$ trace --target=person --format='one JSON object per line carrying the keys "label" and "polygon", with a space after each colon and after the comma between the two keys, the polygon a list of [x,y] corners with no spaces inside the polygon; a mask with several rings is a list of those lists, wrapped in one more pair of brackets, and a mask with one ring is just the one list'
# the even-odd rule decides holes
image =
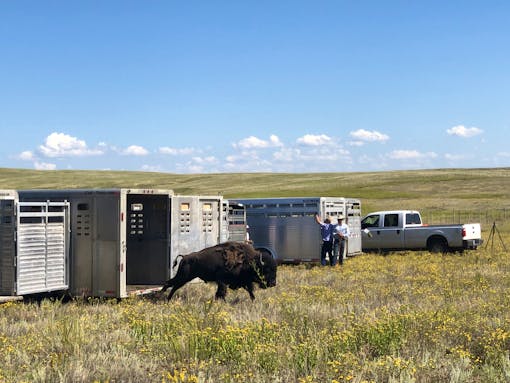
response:
{"label": "person", "polygon": [[333,233],[334,242],[333,243],[333,251],[335,258],[338,258],[340,265],[343,265],[344,255],[345,250],[348,239],[350,235],[350,231],[348,226],[344,221],[343,223],[344,217],[341,213],[337,218],[337,225],[335,225]]}
{"label": "person", "polygon": [[333,234],[334,226],[331,222],[329,218],[324,219],[324,222],[322,222],[320,217],[317,213],[315,216],[316,222],[320,225],[321,229],[322,246],[321,247],[321,263],[323,266],[327,265],[326,255],[329,255],[330,265],[333,266],[336,264],[336,260],[334,259],[333,246]]}

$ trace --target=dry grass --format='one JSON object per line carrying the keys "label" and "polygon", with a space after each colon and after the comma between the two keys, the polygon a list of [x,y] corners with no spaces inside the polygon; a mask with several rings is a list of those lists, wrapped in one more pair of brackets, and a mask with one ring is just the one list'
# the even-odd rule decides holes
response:
{"label": "dry grass", "polygon": [[[510,255],[496,238],[494,246],[458,255],[434,255],[427,252],[397,253],[386,256],[364,255],[349,259],[342,268],[293,266],[279,267],[277,288],[256,291],[257,299],[252,303],[245,291],[229,291],[226,302],[212,301],[215,286],[202,284],[186,285],[171,302],[139,298],[116,301],[99,300],[62,302],[45,300],[40,303],[8,303],[0,305],[0,382],[289,382],[431,382],[510,382]],[[488,208],[508,208],[510,169],[481,169],[471,170],[338,174],[284,175],[259,174],[237,175],[232,185],[232,175],[212,175],[194,176],[142,173],[0,171],[1,188],[84,187],[143,187],[172,188],[178,192],[202,194],[215,191],[227,196],[308,195],[352,196],[361,198],[364,211],[397,207],[407,204],[417,209],[477,206]],[[505,243],[510,248],[509,227],[508,223],[499,226]]]}
{"label": "dry grass", "polygon": [[212,301],[214,286],[200,283],[186,286],[176,294],[175,300],[132,298],[121,302],[100,300],[62,302],[45,300],[40,303],[9,303],[0,305],[0,381],[60,382],[141,382],[507,382],[510,378],[510,279],[510,257],[498,245],[492,250],[482,249],[462,255],[433,255],[426,252],[392,254],[388,256],[364,255],[349,259],[343,268],[292,266],[279,267],[278,287],[256,291],[257,299],[252,303],[245,291],[229,291],[226,302]]}
{"label": "dry grass", "polygon": [[200,175],[136,172],[90,171],[43,171],[12,169],[0,169],[0,183],[2,189],[47,188],[110,188],[114,187],[171,189],[180,194],[221,194],[228,198],[240,197],[323,196],[361,198],[364,211],[383,209],[391,209],[404,206],[425,211],[431,209],[465,209],[510,208],[510,168],[492,169],[448,169],[413,171],[342,173],[277,174],[261,173],[233,174],[206,174]]}

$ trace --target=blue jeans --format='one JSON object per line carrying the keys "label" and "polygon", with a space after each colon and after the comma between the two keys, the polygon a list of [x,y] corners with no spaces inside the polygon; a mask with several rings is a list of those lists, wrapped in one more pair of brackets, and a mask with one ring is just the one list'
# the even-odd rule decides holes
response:
{"label": "blue jeans", "polygon": [[341,266],[343,263],[343,257],[346,245],[346,240],[338,240],[338,239],[334,241],[333,247],[333,251],[335,259],[335,261],[337,257]]}
{"label": "blue jeans", "polygon": [[332,247],[333,243],[330,241],[323,241],[321,248],[321,263],[324,267],[327,263],[326,258],[326,254],[329,254],[330,263],[332,266],[336,264],[336,260],[334,256],[333,248]]}

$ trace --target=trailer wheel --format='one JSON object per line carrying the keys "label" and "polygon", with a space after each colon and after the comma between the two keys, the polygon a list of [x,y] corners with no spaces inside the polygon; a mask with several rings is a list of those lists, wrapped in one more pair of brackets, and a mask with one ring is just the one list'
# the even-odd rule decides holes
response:
{"label": "trailer wheel", "polygon": [[269,250],[270,249],[259,247],[261,248],[255,248],[256,251],[258,251],[263,254],[267,254],[268,255],[274,259],[276,259],[275,255]]}
{"label": "trailer wheel", "polygon": [[432,253],[446,253],[448,249],[448,246],[446,240],[442,237],[433,237],[428,240],[427,245],[427,249]]}

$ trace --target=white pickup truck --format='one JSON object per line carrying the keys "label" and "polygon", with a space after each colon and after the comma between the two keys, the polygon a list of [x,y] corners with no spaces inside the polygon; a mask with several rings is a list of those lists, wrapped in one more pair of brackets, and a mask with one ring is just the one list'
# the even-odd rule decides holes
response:
{"label": "white pickup truck", "polygon": [[427,249],[431,252],[463,251],[465,249],[476,249],[483,241],[481,237],[481,227],[479,223],[446,225],[426,225],[422,223],[421,214],[417,211],[405,210],[397,211],[381,211],[368,214],[361,220],[362,244],[362,251],[414,250]]}

